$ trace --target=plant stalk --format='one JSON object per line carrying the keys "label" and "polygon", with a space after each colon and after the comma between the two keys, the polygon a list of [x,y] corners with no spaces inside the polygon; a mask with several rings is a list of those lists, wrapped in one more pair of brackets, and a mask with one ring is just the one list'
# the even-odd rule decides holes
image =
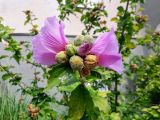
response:
{"label": "plant stalk", "polygon": [[[118,75],[116,75],[115,80],[115,86],[114,90],[115,94],[115,110],[113,111],[117,112],[118,100],[119,93],[118,88],[118,82],[119,84],[118,79]],[[126,16],[129,6],[130,0],[127,0],[126,6],[123,16],[124,18]],[[126,25],[125,23],[122,28],[122,33],[120,38],[124,38],[125,27]],[[119,51],[120,53],[125,42],[125,38],[122,43],[121,45],[120,43],[120,47]]]}

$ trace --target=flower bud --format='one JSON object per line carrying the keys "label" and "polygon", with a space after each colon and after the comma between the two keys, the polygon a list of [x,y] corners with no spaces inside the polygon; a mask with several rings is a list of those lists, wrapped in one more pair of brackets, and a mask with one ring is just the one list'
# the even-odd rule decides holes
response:
{"label": "flower bud", "polygon": [[144,15],[140,15],[142,16],[136,16],[136,21],[139,23],[147,22],[148,20],[148,16]]}
{"label": "flower bud", "polygon": [[90,13],[90,17],[92,18],[96,16],[98,14],[94,11]]}
{"label": "flower bud", "polygon": [[90,75],[91,74],[90,69],[89,69],[85,67],[81,69],[83,70],[80,71],[80,74],[82,77],[86,77]]}
{"label": "flower bud", "polygon": [[105,6],[104,2],[101,2],[97,4],[98,8],[99,8],[102,9],[100,8],[104,9],[105,7]]}
{"label": "flower bud", "polygon": [[39,107],[34,107],[36,108],[33,108],[31,112],[34,113],[38,113],[40,111]]}
{"label": "flower bud", "polygon": [[68,57],[65,51],[60,51],[60,52],[56,54],[55,58],[57,63],[62,64],[68,62]]}
{"label": "flower bud", "polygon": [[37,117],[40,110],[40,108],[38,107],[36,107],[31,104],[28,106],[28,111],[30,115],[31,118],[36,118]]}
{"label": "flower bud", "polygon": [[135,71],[137,68],[138,70],[138,68],[137,64],[131,64],[130,67],[132,71]]}
{"label": "flower bud", "polygon": [[107,21],[105,20],[101,20],[103,21],[100,21],[101,26],[102,25],[106,25]]}
{"label": "flower bud", "polygon": [[83,42],[84,43],[93,43],[94,39],[93,37],[89,35],[85,35],[83,39],[84,39]]}
{"label": "flower bud", "polygon": [[92,44],[94,40],[94,38],[92,36],[88,35],[82,36],[84,35],[80,35],[78,36],[77,36],[74,42],[75,45],[78,46],[82,45],[83,43],[87,43]]}
{"label": "flower bud", "polygon": [[66,52],[68,56],[72,56],[76,54],[77,52],[77,51],[76,47],[72,44],[68,44],[67,46],[66,44]]}
{"label": "flower bud", "polygon": [[69,61],[70,65],[73,70],[81,70],[84,66],[83,59],[80,57],[75,55],[71,57]]}
{"label": "flower bud", "polygon": [[72,0],[71,3],[71,4],[76,5],[77,4],[77,0]]}
{"label": "flower bud", "polygon": [[156,32],[153,34],[160,36],[160,32]]}
{"label": "flower bud", "polygon": [[74,45],[79,46],[80,46],[83,40],[84,36],[83,35],[79,35],[75,38],[74,43]]}
{"label": "flower bud", "polygon": [[30,105],[29,103],[28,108],[30,111],[33,107],[33,105],[31,104]]}
{"label": "flower bud", "polygon": [[96,56],[94,55],[87,55],[85,58],[84,63],[86,68],[91,69],[95,68],[98,63],[98,60]]}

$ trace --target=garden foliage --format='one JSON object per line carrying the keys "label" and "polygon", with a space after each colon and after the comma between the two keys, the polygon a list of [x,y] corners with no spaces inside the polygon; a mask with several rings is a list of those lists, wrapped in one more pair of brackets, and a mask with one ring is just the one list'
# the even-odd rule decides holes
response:
{"label": "garden foliage", "polygon": [[[33,59],[33,54],[31,48],[30,41],[16,41],[12,35],[13,29],[3,24],[2,17],[0,20],[0,41],[4,46],[4,50],[10,53],[9,55],[4,54],[0,55],[0,70],[2,75],[2,79],[10,82],[11,85],[18,86],[20,92],[21,91],[22,96],[30,95],[32,98],[29,105],[24,107],[29,111],[25,111],[25,115],[32,119],[45,120],[89,120],[159,120],[160,118],[160,63],[160,31],[148,33],[143,37],[138,37],[139,31],[144,28],[147,21],[147,15],[140,15],[143,8],[135,9],[139,3],[143,4],[145,0],[121,0],[121,4],[117,7],[117,16],[111,19],[111,21],[117,23],[116,36],[120,47],[119,51],[122,55],[124,67],[124,71],[122,75],[103,67],[96,67],[90,71],[90,75],[83,77],[77,71],[73,71],[71,66],[60,64],[53,65],[49,67],[36,63]],[[57,0],[59,7],[59,13],[60,11],[59,19],[60,21],[69,20],[69,15],[75,15],[80,14],[80,21],[84,24],[85,28],[82,32],[82,35],[92,34],[96,36],[100,33],[110,31],[106,24],[107,11],[106,11],[104,2],[94,3],[90,2],[87,0]],[[25,85],[22,75],[13,70],[14,65],[3,64],[2,60],[9,59],[15,60],[19,64],[23,62],[32,65],[35,72],[33,73],[34,77],[30,86]],[[33,25],[30,31],[32,35],[38,34],[38,27],[36,24],[36,18],[30,10],[24,11],[26,18],[25,25],[29,24]],[[139,45],[150,50],[150,54],[146,56],[138,55],[133,54],[132,50],[138,47]],[[121,92],[120,87],[123,83],[123,81],[129,81],[135,86],[132,90],[126,85],[125,92]],[[47,80],[48,82],[47,87],[38,87],[37,84],[40,80]],[[57,92],[54,96],[48,94],[54,88]],[[63,96],[59,99],[57,99],[56,94],[60,94]],[[10,116],[10,120],[14,120],[14,116]],[[39,70],[43,71],[41,78]],[[21,53],[25,50],[25,55]],[[0,104],[4,102],[3,98]]]}

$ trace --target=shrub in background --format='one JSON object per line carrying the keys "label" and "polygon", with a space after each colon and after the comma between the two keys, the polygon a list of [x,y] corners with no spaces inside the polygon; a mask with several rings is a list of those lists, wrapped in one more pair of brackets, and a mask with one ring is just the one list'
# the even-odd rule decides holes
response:
{"label": "shrub in background", "polygon": [[[32,65],[35,70],[31,86],[24,86],[21,74],[11,71],[13,66],[4,65],[0,62],[0,69],[3,74],[2,78],[9,81],[13,85],[19,86],[23,95],[30,95],[33,97],[31,103],[35,108],[39,106],[40,110],[35,118],[31,117],[33,119],[41,119],[45,118],[46,120],[59,119],[70,119],[77,120],[81,119],[86,120],[98,120],[96,119],[105,120],[144,120],[158,120],[159,118],[159,52],[159,43],[160,38],[158,33],[147,34],[144,38],[138,38],[136,37],[134,41],[132,39],[144,26],[148,16],[138,14],[143,9],[135,10],[135,8],[139,2],[143,4],[145,0],[121,0],[126,6],[124,7],[120,5],[117,9],[118,11],[117,16],[110,20],[117,23],[116,37],[117,36],[120,48],[120,52],[123,56],[123,60],[126,72],[123,74],[130,80],[134,81],[136,86],[135,91],[128,91],[124,94],[118,89],[124,79],[126,79],[112,71],[104,68],[97,68],[92,71],[90,76],[86,77],[86,81],[92,86],[92,89],[86,88],[80,85],[77,81],[77,74],[71,75],[71,71],[65,66],[58,65],[58,66],[47,67],[36,63],[32,60],[32,51],[27,48],[31,45],[27,42],[22,41],[18,42],[10,34],[14,31],[0,22],[0,41],[4,43],[4,40],[7,44],[5,50],[13,53],[9,56],[1,55],[0,59],[10,58],[16,60],[18,64],[22,61]],[[59,18],[62,20],[69,19],[70,14],[76,15],[78,12],[81,17],[81,22],[84,23],[85,29],[81,32],[84,35],[93,33],[95,35],[100,32],[104,32],[108,31],[105,19],[102,17],[107,17],[107,11],[104,9],[106,5],[102,2],[97,4],[88,2],[87,0],[57,0],[59,4],[59,9],[60,13]],[[38,33],[38,27],[35,23],[36,18],[30,10],[24,11],[26,18],[25,24],[31,24],[32,26],[31,31],[33,35]],[[146,46],[151,49],[153,55],[144,57],[145,56],[133,56],[132,50],[138,46],[136,45]],[[58,90],[57,94],[62,94],[62,100],[56,100],[56,94],[53,96],[49,95],[47,91],[55,86]],[[48,84],[46,88],[41,88],[37,87],[37,82],[44,79],[48,79]],[[39,72],[36,68],[43,70],[43,78],[39,77]],[[59,78],[64,78],[69,81],[60,81]],[[22,50],[25,50],[26,55],[22,55]],[[84,9],[91,5],[91,9]],[[99,110],[106,111],[101,113]],[[73,111],[69,111],[71,107]],[[83,10],[80,6],[83,6]],[[131,56],[133,59],[129,59]],[[28,114],[29,111],[25,113]]]}

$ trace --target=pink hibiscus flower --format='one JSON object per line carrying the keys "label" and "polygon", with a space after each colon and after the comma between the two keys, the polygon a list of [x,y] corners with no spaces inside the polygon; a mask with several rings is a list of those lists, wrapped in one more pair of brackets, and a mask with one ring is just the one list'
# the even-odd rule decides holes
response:
{"label": "pink hibiscus flower", "polygon": [[38,35],[36,35],[32,41],[33,51],[33,56],[36,62],[40,64],[47,65],[51,65],[56,64],[56,62],[55,57],[58,52],[65,50],[65,47],[68,41],[67,40],[64,34],[64,25],[63,23],[58,21],[55,16],[54,17],[50,17],[46,19],[45,24],[45,25],[40,31]]}
{"label": "pink hibiscus flower", "polygon": [[92,46],[88,44],[83,44],[79,47],[78,52],[79,52],[81,56],[82,54],[84,57],[84,53],[85,55],[90,54],[92,54],[97,56],[98,60],[98,65],[101,66],[106,67],[115,71],[119,73],[120,74],[122,74],[123,70],[122,56],[121,55],[119,52],[119,48],[117,38],[116,40],[116,36],[113,29],[112,28],[110,32],[106,32],[99,36],[96,40]]}
{"label": "pink hibiscus flower", "polygon": [[[56,17],[49,17],[45,22],[45,24],[40,31],[38,35],[35,36],[32,42],[33,50],[33,56],[36,62],[40,64],[47,65],[52,65],[56,64],[56,62],[55,58],[56,54],[60,52],[61,51],[65,51],[65,48],[68,42],[67,39],[64,34],[64,24],[56,19]],[[109,32],[104,33],[98,37],[96,41],[92,44],[82,44],[78,49],[78,51],[79,55],[84,57],[85,55],[90,54],[96,55],[98,59],[98,65],[101,66],[106,67],[113,70],[117,71],[120,75],[121,74],[123,70],[122,57],[119,51],[118,43],[115,35],[113,29]]]}

